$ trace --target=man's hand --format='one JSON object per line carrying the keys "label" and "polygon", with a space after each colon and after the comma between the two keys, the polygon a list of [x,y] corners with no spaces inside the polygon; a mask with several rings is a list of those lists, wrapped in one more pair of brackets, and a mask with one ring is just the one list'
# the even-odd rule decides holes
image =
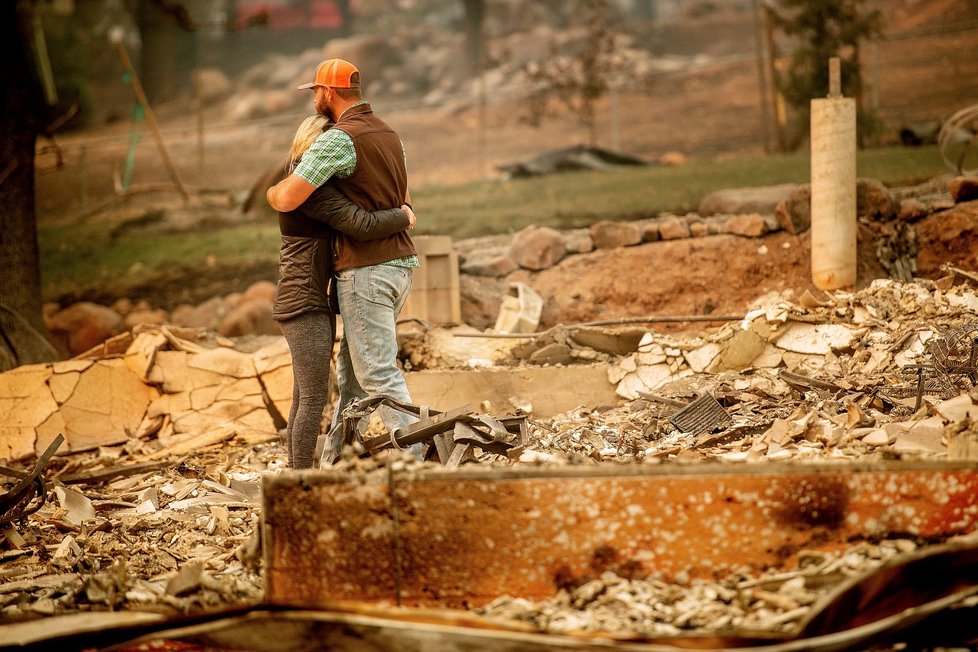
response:
{"label": "man's hand", "polygon": [[316,190],[316,186],[296,175],[292,174],[275,185],[269,188],[265,195],[270,206],[274,209],[281,212],[288,212],[296,209]]}
{"label": "man's hand", "polygon": [[407,214],[409,218],[409,222],[408,229],[412,229],[416,224],[416,216],[413,211],[411,207],[407,204],[403,204],[400,208]]}

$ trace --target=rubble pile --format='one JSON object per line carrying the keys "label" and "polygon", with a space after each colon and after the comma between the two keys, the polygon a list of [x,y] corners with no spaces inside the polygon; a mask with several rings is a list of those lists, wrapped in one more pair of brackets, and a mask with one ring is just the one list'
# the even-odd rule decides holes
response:
{"label": "rubble pile", "polygon": [[54,459],[45,472],[55,483],[46,503],[26,520],[5,525],[6,550],[0,553],[0,619],[14,621],[73,612],[116,610],[139,610],[176,614],[261,601],[263,590],[256,533],[260,515],[260,474],[284,467],[284,452],[278,444],[224,446],[160,460],[147,451],[144,443],[135,439],[127,444]]}
{"label": "rubble pile", "polygon": [[[807,292],[793,302],[784,297],[767,297],[741,321],[697,337],[644,335],[638,351],[621,358],[610,374],[626,404],[597,412],[582,409],[532,424],[532,448],[525,455],[525,461],[568,462],[576,459],[657,462],[665,460],[692,461],[707,459],[726,462],[798,459],[840,460],[948,456],[948,437],[967,439],[974,436],[972,421],[978,412],[974,362],[978,347],[978,295],[970,285],[951,285],[950,278],[935,282],[920,280],[910,284],[880,279],[859,292],[837,292],[820,299]],[[731,419],[724,429],[684,433],[668,418],[702,394],[713,395]],[[971,360],[970,372],[952,376],[934,368],[935,343],[943,342],[952,333],[966,336],[957,344]],[[930,374],[935,382],[923,383],[920,400],[916,395],[920,373]],[[550,347],[549,337],[543,337],[540,349]],[[950,457],[959,456],[961,449],[954,447]]]}
{"label": "rubble pile", "polygon": [[[603,361],[621,400],[617,405],[580,408],[553,417],[529,419],[529,439],[517,460],[487,453],[463,462],[502,465],[630,463],[651,464],[910,459],[974,459],[978,452],[978,399],[974,371],[978,294],[968,278],[957,275],[934,281],[876,281],[863,291],[762,297],[742,320],[697,333],[664,335],[627,328],[617,335],[569,325],[502,344],[441,334],[443,347],[421,335],[414,345],[419,355],[455,360],[475,369],[483,365],[565,365]],[[3,383],[27,373],[37,375],[30,392],[14,392],[0,403],[9,425],[28,403],[37,419],[21,424],[6,457],[24,459],[48,443],[51,420],[62,418],[67,445],[43,472],[53,488],[39,512],[5,523],[6,550],[0,553],[0,615],[9,621],[70,612],[115,609],[183,612],[261,601],[263,588],[255,534],[259,517],[259,476],[284,468],[285,456],[276,415],[287,414],[289,361],[284,341],[253,341],[251,346],[165,327],[143,327],[131,336],[108,342],[102,354],[0,374]],[[902,539],[857,544],[837,555],[812,551],[799,556],[798,568],[788,573],[739,573],[717,580],[673,584],[606,570],[539,605],[501,597],[483,610],[486,615],[527,620],[547,631],[631,631],[660,635],[678,631],[752,628],[777,631],[796,626],[827,587],[927,541]],[[107,365],[142,387],[140,409],[96,439],[81,437],[93,428],[71,425],[93,415],[69,408],[84,385],[115,387],[100,368]],[[716,419],[688,429],[676,414],[707,396]],[[364,474],[388,461],[385,456],[359,461],[348,453],[337,469]],[[465,360],[466,342],[480,342],[469,359]],[[52,399],[37,403],[42,389]]]}
{"label": "rubble pile", "polygon": [[804,551],[800,554],[797,567],[790,570],[734,573],[717,580],[694,580],[687,584],[676,584],[653,578],[627,578],[609,570],[579,586],[562,588],[552,599],[536,602],[504,596],[477,610],[481,615],[529,622],[544,631],[553,633],[596,632],[632,633],[646,637],[666,636],[695,632],[753,631],[789,632],[797,628],[818,600],[847,579],[867,572],[898,555],[910,553],[917,549],[917,543],[909,539],[893,539],[876,543],[862,542],[835,553]]}

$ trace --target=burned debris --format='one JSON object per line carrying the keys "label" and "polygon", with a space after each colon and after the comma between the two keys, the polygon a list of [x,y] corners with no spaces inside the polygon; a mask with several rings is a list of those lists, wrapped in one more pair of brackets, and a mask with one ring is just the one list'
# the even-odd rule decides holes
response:
{"label": "burned debris", "polygon": [[[39,459],[33,481],[44,477],[46,501],[27,517],[17,506],[39,493],[28,472],[9,475],[0,603],[8,622],[69,613],[123,610],[197,614],[228,605],[258,605],[297,597],[280,544],[317,540],[327,567],[344,559],[329,541],[373,537],[364,549],[399,550],[397,558],[363,570],[375,578],[384,567],[399,584],[379,584],[387,593],[355,597],[382,602],[467,607],[492,622],[517,621],[551,634],[587,631],[649,638],[761,631],[767,637],[794,637],[832,594],[851,581],[974,530],[972,461],[978,456],[976,365],[978,296],[970,279],[955,273],[941,281],[878,281],[860,291],[767,295],[742,317],[688,334],[662,334],[628,323],[609,329],[564,327],[515,339],[476,366],[457,353],[461,343],[440,328],[419,333],[411,346],[434,359],[440,346],[470,375],[505,367],[558,371],[597,365],[617,399],[542,416],[517,392],[502,406],[462,400],[431,407],[374,399],[354,404],[341,423],[349,451],[313,473],[283,474],[284,454],[275,425],[286,395],[277,379],[288,369],[278,342],[262,342],[245,349],[183,331],[148,328],[103,354],[48,370],[33,370],[56,399],[50,406],[68,406],[91,369],[132,375],[145,385],[146,402],[125,439],[85,440],[73,429],[74,449]],[[370,414],[383,405],[418,417],[417,425],[391,435],[370,427]],[[709,543],[687,545],[691,558],[672,558],[677,527],[706,534]],[[310,515],[289,492],[293,486],[317,496],[316,518],[289,522],[289,515]],[[311,604],[326,586],[301,568]],[[398,450],[420,442],[429,463],[416,462]],[[747,562],[752,539],[776,553]],[[536,532],[516,548],[501,534]],[[648,506],[635,493],[661,486]],[[232,394],[250,410],[226,412]],[[453,552],[431,559],[431,541]],[[720,530],[740,556],[717,545]],[[642,533],[657,532],[658,545],[645,544]],[[62,409],[66,426],[76,416]],[[369,516],[357,511],[366,500]]]}

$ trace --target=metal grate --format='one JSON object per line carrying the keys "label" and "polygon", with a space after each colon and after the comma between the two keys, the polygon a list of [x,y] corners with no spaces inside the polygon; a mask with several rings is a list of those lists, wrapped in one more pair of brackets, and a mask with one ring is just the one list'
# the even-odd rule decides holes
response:
{"label": "metal grate", "polygon": [[732,423],[732,419],[712,395],[707,392],[669,417],[669,421],[678,429],[685,433],[699,434],[712,431],[720,427],[726,426]]}

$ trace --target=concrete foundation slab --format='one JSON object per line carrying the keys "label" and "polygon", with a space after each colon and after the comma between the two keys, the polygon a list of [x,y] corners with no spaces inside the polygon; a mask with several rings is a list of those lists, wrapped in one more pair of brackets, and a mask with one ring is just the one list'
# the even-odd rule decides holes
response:
{"label": "concrete foundation slab", "polygon": [[608,378],[609,364],[592,365],[572,365],[560,367],[539,367],[533,366],[463,370],[429,370],[405,373],[405,378],[414,404],[431,406],[442,411],[463,404],[479,405],[485,400],[491,401],[493,413],[502,414],[513,410],[515,404],[531,403],[533,417],[543,418],[571,410],[579,406],[594,408],[604,405],[613,406],[620,400]]}

